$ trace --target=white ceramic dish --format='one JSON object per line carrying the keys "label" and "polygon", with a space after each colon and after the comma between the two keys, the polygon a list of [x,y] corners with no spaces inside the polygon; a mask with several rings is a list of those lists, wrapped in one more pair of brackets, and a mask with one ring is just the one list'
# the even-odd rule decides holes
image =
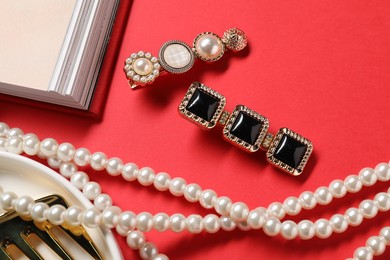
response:
{"label": "white ceramic dish", "polygon": [[[67,180],[57,173],[49,168],[37,162],[22,156],[0,151],[0,184],[5,191],[10,191],[15,192],[18,196],[27,195],[31,196],[36,199],[49,195],[56,194],[62,195],[70,205],[78,205],[83,208],[87,208],[92,206],[91,202],[85,198],[81,192],[70,184]],[[115,239],[110,230],[104,227],[94,228],[90,228],[84,227],[92,239],[102,255],[103,259],[124,259]]]}

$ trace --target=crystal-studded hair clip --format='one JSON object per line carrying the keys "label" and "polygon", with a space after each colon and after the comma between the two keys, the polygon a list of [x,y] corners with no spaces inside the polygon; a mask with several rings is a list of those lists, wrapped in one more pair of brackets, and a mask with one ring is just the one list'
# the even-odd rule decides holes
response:
{"label": "crystal-studded hair clip", "polygon": [[[55,226],[51,224],[47,221],[43,222],[37,222],[27,219],[23,219],[14,212],[9,212],[0,216],[0,259],[103,259],[92,240],[82,226],[71,227]],[[37,200],[37,202],[42,202],[49,205],[60,204],[67,207],[65,200],[61,197],[57,195],[51,195]]]}
{"label": "crystal-studded hair clip", "polygon": [[224,96],[199,82],[194,82],[188,90],[178,108],[180,114],[190,121],[198,125],[204,129],[209,129],[214,128],[218,124],[223,126],[223,135],[225,140],[242,149],[249,152],[255,152],[261,149],[265,151],[268,161],[289,174],[296,176],[301,174],[313,150],[313,145],[309,140],[302,136],[287,128],[282,128],[274,135],[268,132],[269,122],[267,118],[253,110],[243,105],[237,105],[232,113],[225,111],[226,99]]}
{"label": "crystal-studded hair clip", "polygon": [[245,48],[247,44],[247,36],[242,30],[235,28],[231,28],[224,32],[222,39],[217,34],[210,32],[204,32],[200,34],[194,39],[192,48],[184,42],[179,40],[172,40],[164,43],[159,52],[158,58],[154,56],[149,52],[140,51],[132,54],[125,60],[124,71],[132,89],[135,89],[140,86],[145,86],[154,82],[159,75],[167,72],[173,74],[180,74],[186,72],[191,69],[194,64],[196,58],[206,62],[213,62],[219,60],[223,55],[227,49],[237,52]]}

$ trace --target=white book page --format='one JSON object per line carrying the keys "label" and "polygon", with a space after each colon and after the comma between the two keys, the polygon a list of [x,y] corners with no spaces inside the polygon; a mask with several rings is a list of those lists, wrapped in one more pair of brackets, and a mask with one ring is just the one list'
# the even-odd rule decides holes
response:
{"label": "white book page", "polygon": [[3,83],[43,90],[48,90],[49,85],[67,32],[68,26],[71,20],[73,11],[77,0],[0,0],[0,84]]}

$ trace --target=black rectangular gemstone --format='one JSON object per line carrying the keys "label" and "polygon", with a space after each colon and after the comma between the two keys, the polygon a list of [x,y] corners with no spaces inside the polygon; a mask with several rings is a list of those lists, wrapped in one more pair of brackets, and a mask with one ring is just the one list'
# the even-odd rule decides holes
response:
{"label": "black rectangular gemstone", "polygon": [[274,157],[279,160],[288,165],[296,169],[300,164],[306,152],[307,148],[308,147],[304,144],[287,135],[284,134],[281,139],[274,153]]}
{"label": "black rectangular gemstone", "polygon": [[220,101],[219,99],[208,94],[199,89],[196,89],[188,103],[185,109],[205,120],[209,122],[213,117],[218,107]]}
{"label": "black rectangular gemstone", "polygon": [[260,133],[262,126],[262,122],[257,120],[254,118],[241,111],[240,111],[235,119],[235,120],[229,132],[233,135],[250,144],[250,145],[254,145]]}

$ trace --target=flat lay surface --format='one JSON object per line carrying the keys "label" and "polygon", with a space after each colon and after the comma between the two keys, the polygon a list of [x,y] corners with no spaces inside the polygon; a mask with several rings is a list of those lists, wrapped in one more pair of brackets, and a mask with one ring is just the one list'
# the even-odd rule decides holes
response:
{"label": "flat lay surface", "polygon": [[[328,186],[333,179],[344,179],[351,174],[357,174],[360,169],[390,160],[390,29],[390,2],[386,1],[265,1],[184,1],[133,1],[128,20],[109,83],[110,87],[101,120],[4,101],[0,105],[0,120],[13,127],[37,134],[40,138],[53,137],[59,142],[69,142],[78,147],[87,147],[91,152],[102,151],[109,157],[119,157],[125,162],[134,162],[140,167],[149,166],[157,172],[167,172],[173,177],[182,177],[189,183],[197,183],[204,189],[214,189],[218,195],[226,195],[234,201],[244,201],[251,209],[260,206],[266,207],[274,201],[282,202],[289,196],[297,196],[305,190],[313,191],[321,186]],[[367,238],[378,233],[383,226],[390,225],[389,213],[379,213],[374,219],[366,220],[359,227],[350,227],[343,234],[334,234],[326,240],[316,238],[306,241],[298,239],[288,241],[279,236],[270,238],[260,230],[194,234],[152,231],[146,234],[148,240],[155,243],[161,252],[173,259],[344,259],[352,256],[355,249],[365,244]],[[237,105],[244,105],[268,118],[270,123],[269,132],[276,134],[280,128],[287,127],[311,141],[315,148],[301,176],[288,175],[267,162],[265,151],[248,153],[223,140],[222,126],[206,131],[184,119],[178,112],[178,106],[193,81],[198,81],[226,96],[226,110],[232,112]],[[241,28],[248,36],[248,47],[238,53],[227,51],[221,59],[212,63],[196,60],[194,66],[184,74],[160,76],[152,85],[136,90],[130,89],[123,71],[124,61],[130,54],[141,50],[157,56],[160,48],[168,40],[180,40],[190,45],[198,34],[208,31],[222,36],[224,31],[232,27]],[[111,195],[116,205],[136,213],[147,211],[153,214],[158,212],[207,215],[214,212],[166,192],[158,192],[152,187],[145,187],[136,182],[130,183],[119,177],[112,177],[102,172],[90,172],[91,179],[99,182],[104,192]],[[334,199],[330,205],[317,207],[289,218],[293,220],[327,218],[357,205],[362,199],[372,199],[375,194],[388,189],[388,183],[380,183],[340,199]],[[126,259],[137,259],[139,253],[129,250],[123,237],[116,237]],[[390,252],[388,248],[385,254],[374,259],[390,259]]]}

